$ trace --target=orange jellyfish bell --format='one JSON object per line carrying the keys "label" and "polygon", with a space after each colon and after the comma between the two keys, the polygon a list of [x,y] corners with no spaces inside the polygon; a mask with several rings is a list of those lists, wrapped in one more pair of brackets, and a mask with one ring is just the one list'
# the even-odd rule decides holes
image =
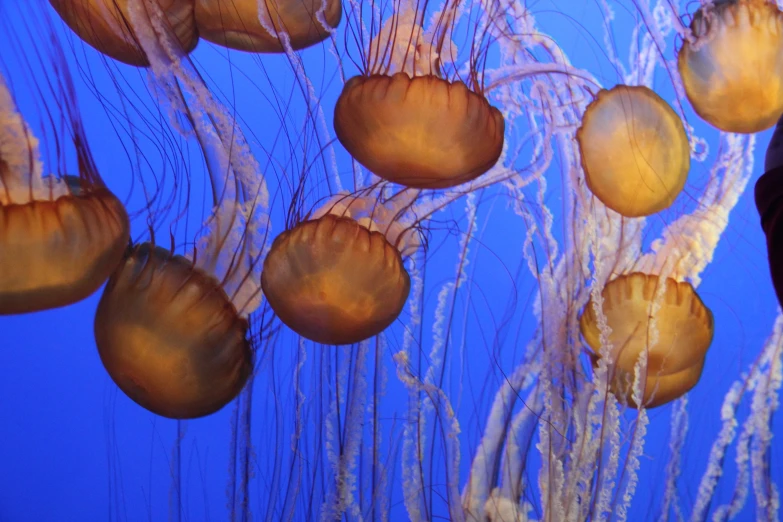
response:
{"label": "orange jellyfish bell", "polygon": [[[610,332],[608,339],[612,346],[614,378],[610,383],[611,388],[619,397],[632,404],[630,393],[634,369],[640,354],[647,350],[647,362],[644,399],[645,407],[657,406],[683,395],[697,383],[707,351],[712,341],[714,328],[712,315],[689,283],[666,279],[664,289],[659,289],[659,276],[640,273],[633,273],[615,278],[606,285],[602,293],[604,315]],[[601,347],[598,319],[591,299],[580,316],[580,329],[585,340],[593,351],[592,357],[595,363]],[[651,320],[654,316],[657,341],[651,344],[653,329]]]}
{"label": "orange jellyfish bell", "polygon": [[240,316],[218,280],[193,265],[189,260],[147,242],[128,251],[123,262],[109,279],[98,307],[95,319],[95,339],[101,359],[106,369],[120,389],[139,405],[161,416],[183,419],[201,417],[216,412],[236,397],[252,372],[253,356],[247,336],[248,322]]}
{"label": "orange jellyfish bell", "polygon": [[80,38],[100,52],[114,59],[130,65],[144,67],[150,64],[139,42],[139,38],[134,31],[129,5],[134,3],[148,24],[154,16],[153,8],[160,9],[168,26],[167,30],[175,37],[184,51],[189,52],[194,49],[198,41],[194,11],[194,0],[50,0],[51,4],[63,20]]}
{"label": "orange jellyfish bell", "polygon": [[691,26],[694,39],[683,44],[678,56],[678,67],[687,96],[697,114],[712,125],[724,131],[740,133],[754,133],[771,127],[783,113],[783,14],[772,0],[715,0],[712,4],[701,8],[695,13]]}
{"label": "orange jellyfish bell", "polygon": [[85,299],[100,287],[120,260],[129,238],[129,221],[124,206],[104,185],[97,173],[85,145],[75,139],[80,160],[80,176],[55,177],[42,175],[43,165],[39,157],[38,142],[16,109],[4,82],[0,76],[0,314],[17,314],[64,306]]}
{"label": "orange jellyfish bell", "polygon": [[326,39],[330,32],[322,25],[323,20],[331,29],[339,25],[342,14],[342,6],[340,0],[234,0],[230,2],[219,0],[196,0],[195,9],[197,26],[200,36],[206,40],[229,48],[258,53],[283,52],[284,47],[278,36],[283,33],[289,35],[291,47],[295,50],[309,47]]}
{"label": "orange jellyfish bell", "polygon": [[499,159],[503,147],[505,126],[502,114],[481,95],[471,91],[460,81],[450,82],[432,75],[410,77],[403,72],[392,75],[357,76],[347,81],[335,107],[334,124],[336,134],[341,143],[356,160],[381,178],[409,187],[433,189],[448,188],[474,179],[489,170]]}
{"label": "orange jellyfish bell", "polygon": [[669,207],[684,187],[690,166],[690,148],[682,121],[667,103],[647,87],[619,85],[609,90],[601,90],[586,109],[581,126],[576,133],[586,182],[593,194],[608,207],[626,217],[647,216]]}
{"label": "orange jellyfish bell", "polygon": [[22,203],[16,203],[0,190],[0,297],[0,314],[17,314],[59,307],[78,302],[95,292],[107,278],[120,259],[129,237],[129,220],[122,204],[106,187],[83,184],[75,177],[70,184],[72,188],[55,199],[36,199]]}
{"label": "orange jellyfish bell", "polygon": [[271,307],[283,323],[302,336],[319,343],[336,345],[356,343],[380,333],[398,317],[407,299],[410,288],[410,278],[403,265],[400,249],[388,241],[391,236],[405,237],[405,232],[390,226],[382,233],[377,226],[377,217],[353,219],[357,205],[338,205],[329,205],[326,213],[304,222],[281,234],[275,239],[264,263],[261,282],[264,293]]}

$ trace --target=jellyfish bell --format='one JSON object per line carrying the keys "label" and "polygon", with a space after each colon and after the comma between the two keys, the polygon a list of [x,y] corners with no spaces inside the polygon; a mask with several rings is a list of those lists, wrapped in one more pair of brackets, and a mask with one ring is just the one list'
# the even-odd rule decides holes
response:
{"label": "jellyfish bell", "polygon": [[107,372],[128,397],[149,411],[165,417],[182,419],[206,416],[219,410],[239,394],[253,371],[253,353],[250,342],[248,317],[260,303],[260,290],[254,271],[258,257],[254,248],[248,245],[257,232],[249,220],[252,212],[230,200],[219,206],[211,216],[204,233],[189,256],[179,256],[148,241],[128,250],[123,261],[110,278],[105,288],[96,313],[94,331],[99,354]]}
{"label": "jellyfish bell", "polygon": [[128,250],[122,263],[109,279],[95,315],[95,339],[101,359],[106,369],[120,389],[139,405],[161,416],[180,419],[201,417],[218,411],[238,394],[252,372],[253,356],[248,338],[248,321],[240,315],[218,280],[195,266],[191,260],[146,242]]}
{"label": "jellyfish bell", "polygon": [[404,73],[397,73],[392,76],[374,75],[369,77],[357,76],[347,82],[335,108],[335,131],[342,144],[356,160],[381,178],[409,187],[434,189],[449,188],[474,179],[489,170],[499,158],[503,145],[504,122],[501,114],[480,95],[471,91],[461,82],[450,82],[431,75],[411,78]]}
{"label": "jellyfish bell", "polygon": [[285,48],[280,38],[283,33],[287,35],[292,49],[299,50],[316,44],[328,38],[331,30],[339,25],[342,14],[342,6],[340,0],[235,0],[228,2],[217,0],[196,0],[195,5],[196,22],[200,36],[206,40],[229,48],[256,53],[269,53],[284,52]]}
{"label": "jellyfish bell", "polygon": [[392,209],[371,206],[371,198],[341,194],[330,201],[306,220],[279,235],[274,241],[264,262],[261,284],[270,306],[283,323],[300,335],[318,343],[339,345],[355,343],[379,334],[394,322],[401,312],[410,292],[410,278],[404,267],[402,255],[414,252],[418,245],[414,231],[397,223]]}
{"label": "jellyfish bell", "polygon": [[[664,399],[673,400],[690,390],[698,380],[707,351],[712,341],[714,328],[712,315],[689,283],[666,278],[661,289],[659,276],[636,272],[618,277],[607,283],[602,292],[604,317],[609,331],[608,340],[611,344],[615,375],[609,386],[615,391],[630,389],[622,383],[634,375],[634,369],[641,353],[646,352],[647,358],[644,398],[646,402],[650,397],[657,406]],[[593,351],[591,355],[595,364],[601,349],[601,329],[592,298],[580,316],[580,329],[583,337]],[[624,398],[629,400],[630,393]]]}
{"label": "jellyfish bell", "polygon": [[[448,22],[441,20],[431,32],[425,32],[417,19],[421,15],[419,6],[404,6],[400,3],[398,11],[387,20],[363,57],[365,72],[347,81],[335,106],[334,127],[339,141],[358,162],[383,179],[409,187],[433,189],[449,188],[472,180],[488,171],[498,160],[503,149],[505,125],[503,115],[477,90],[472,90],[462,81],[444,79],[440,73],[442,64],[456,56],[455,46],[448,37]],[[471,69],[472,80],[476,77],[475,70]]]}
{"label": "jellyfish bell", "polygon": [[381,332],[395,320],[401,311],[409,292],[410,282],[399,255],[380,233],[371,231],[350,218],[341,218],[330,214],[317,220],[304,222],[293,229],[278,236],[266,261],[262,277],[262,285],[270,305],[282,322],[304,337],[323,344],[351,344],[368,338]]}
{"label": "jellyfish bell", "polygon": [[121,258],[129,237],[129,220],[123,204],[105,187],[92,161],[84,140],[74,139],[80,161],[80,176],[44,176],[38,141],[18,112],[4,81],[0,77],[0,232],[0,314],[17,314],[54,308],[78,302],[95,292],[105,281]]}
{"label": "jellyfish bell", "polygon": [[0,226],[2,230],[0,256],[0,314],[17,314],[59,307],[78,302],[95,292],[107,278],[121,257],[129,236],[129,222],[123,204],[104,186],[91,186],[72,192],[68,188],[55,187],[64,182],[52,180],[50,186],[51,193],[62,193],[55,198],[39,193],[34,194],[31,200],[23,202],[0,196]]}
{"label": "jellyfish bell", "polygon": [[[129,236],[129,221],[122,203],[106,188],[89,186],[76,192],[70,191],[53,199],[39,193],[33,199],[23,203],[0,197],[0,226],[3,230],[0,255],[0,314],[17,314],[59,307],[78,302],[95,292],[103,283],[121,257]],[[51,182],[52,193],[61,192],[61,188],[55,188],[56,181]]]}
{"label": "jellyfish bell", "polygon": [[[51,4],[66,24],[85,42],[103,54],[126,64],[142,67],[149,66],[149,61],[133,28],[134,22],[131,6],[135,3],[128,0],[50,0]],[[159,27],[156,18],[158,9],[162,13],[166,26],[165,30],[178,41],[178,45],[187,53],[196,47],[198,40],[193,0],[137,0],[137,11],[154,27]]]}
{"label": "jellyfish bell", "polygon": [[717,0],[697,10],[691,24],[693,39],[684,43],[678,54],[678,67],[686,94],[695,111],[700,117],[721,130],[738,133],[754,133],[772,127],[783,112],[783,15],[775,2],[767,0]]}
{"label": "jellyfish bell", "polygon": [[645,86],[619,85],[609,90],[601,90],[585,111],[581,126],[576,133],[586,184],[594,195],[609,208],[626,217],[646,216],[668,208],[684,187],[690,167],[690,146],[681,120],[668,104],[653,91]]}

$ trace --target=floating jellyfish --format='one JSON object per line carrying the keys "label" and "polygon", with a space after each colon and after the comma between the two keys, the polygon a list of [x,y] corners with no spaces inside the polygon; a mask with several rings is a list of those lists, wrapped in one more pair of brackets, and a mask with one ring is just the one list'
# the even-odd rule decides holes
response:
{"label": "floating jellyfish", "polygon": [[135,7],[140,15],[150,19],[150,6],[154,3],[163,11],[165,23],[169,26],[164,31],[178,40],[178,45],[188,53],[196,47],[198,40],[193,0],[137,0],[129,3],[129,0],[50,0],[51,4],[65,22],[80,38],[100,52],[110,57],[127,64],[141,67],[149,65],[148,57],[139,42],[139,38],[133,28],[131,8]]}
{"label": "floating jellyfish", "polygon": [[300,335],[319,343],[336,345],[356,343],[380,333],[396,320],[405,305],[410,289],[410,279],[403,264],[403,255],[408,255],[417,248],[415,232],[395,220],[398,211],[392,206],[374,205],[373,198],[343,194],[336,196],[312,216],[276,238],[264,263],[261,282],[267,300],[282,322]]}
{"label": "floating jellyfish", "polygon": [[[261,256],[267,223],[266,187],[259,173],[259,168],[238,126],[227,115],[229,111],[213,98],[191,70],[183,68],[167,68],[165,61],[153,61],[151,69],[157,81],[168,86],[169,102],[184,112],[206,160],[214,207],[195,248],[186,256],[180,256],[147,242],[130,249],[106,286],[95,316],[95,339],[101,359],[107,371],[121,390],[139,405],[161,416],[180,419],[206,416],[219,410],[239,394],[252,373],[254,360],[249,335],[249,316],[261,303],[260,276]],[[138,26],[144,46],[155,44],[146,27]],[[177,83],[181,90],[170,88]]]}
{"label": "floating jellyfish", "polygon": [[626,217],[646,216],[669,207],[684,187],[690,166],[690,147],[682,122],[669,105],[650,89],[644,86],[619,85],[609,90],[601,90],[585,112],[582,124],[576,135],[586,182],[592,193],[608,207]]}
{"label": "floating jellyfish", "polygon": [[256,209],[230,198],[217,207],[209,221],[206,235],[198,242],[195,250],[185,257],[147,242],[129,249],[122,263],[109,279],[98,307],[95,319],[95,337],[101,360],[117,386],[139,405],[162,416],[179,419],[201,417],[216,412],[236,397],[252,373],[253,355],[249,338],[249,314],[259,306],[261,297],[255,267],[260,265],[260,252],[255,246],[260,231],[253,228],[253,214]]}
{"label": "floating jellyfish", "polygon": [[[611,343],[615,374],[610,384],[614,393],[634,406],[631,393],[635,367],[640,355],[646,351],[647,363],[642,375],[646,375],[643,403],[649,408],[663,404],[681,396],[695,386],[700,376],[706,354],[713,337],[713,316],[689,283],[666,279],[664,288],[659,288],[659,276],[637,273],[616,277],[606,285],[602,293],[605,322],[611,332],[607,339]],[[587,343],[593,350],[593,362],[597,362],[601,348],[601,330],[598,316],[591,299],[580,318],[580,329]]]}
{"label": "floating jellyfish", "polygon": [[0,314],[14,314],[43,310],[72,304],[89,296],[103,284],[120,260],[129,238],[129,221],[124,206],[106,187],[98,173],[77,120],[75,107],[67,106],[79,162],[79,176],[44,176],[38,141],[18,112],[4,80],[0,76],[0,232]]}
{"label": "floating jellyfish", "polygon": [[711,124],[724,131],[742,133],[755,133],[771,127],[783,113],[783,28],[783,14],[774,2],[767,0],[715,0],[697,10],[690,25],[694,38],[685,41],[678,54],[678,67],[687,96],[697,114]]}
{"label": "floating jellyfish", "polygon": [[248,322],[238,312],[221,283],[213,276],[194,265],[192,261],[149,243],[144,243],[131,249],[120,267],[109,280],[95,316],[95,337],[102,362],[118,387],[141,406],[162,416],[174,418],[191,418],[204,416],[219,410],[240,392],[252,370],[252,352],[247,338]]}
{"label": "floating jellyfish", "polygon": [[432,32],[425,33],[419,19],[424,16],[424,7],[401,1],[396,12],[387,19],[379,33],[369,45],[362,59],[364,70],[346,83],[335,107],[334,124],[336,134],[341,143],[356,160],[381,178],[409,187],[436,189],[452,187],[474,179],[488,171],[498,160],[503,149],[505,125],[503,116],[482,94],[477,78],[476,67],[471,67],[472,91],[463,81],[442,78],[442,64],[456,58],[456,49],[449,36],[454,6],[446,7],[442,18],[434,22]]}
{"label": "floating jellyfish", "polygon": [[286,34],[292,49],[297,50],[309,47],[326,39],[333,28],[338,27],[342,14],[342,6],[340,0],[235,0],[228,2],[217,0],[196,0],[195,9],[197,26],[200,36],[206,40],[229,48],[258,53],[285,52],[285,47],[281,40],[282,35]]}

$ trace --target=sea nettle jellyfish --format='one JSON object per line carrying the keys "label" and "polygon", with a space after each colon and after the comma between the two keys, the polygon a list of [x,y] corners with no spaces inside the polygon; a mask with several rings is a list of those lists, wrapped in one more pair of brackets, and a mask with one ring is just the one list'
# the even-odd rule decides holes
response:
{"label": "sea nettle jellyfish", "polygon": [[783,15],[775,2],[768,0],[716,0],[696,11],[691,24],[693,38],[686,40],[679,52],[678,67],[687,96],[697,114],[711,124],[724,131],[742,133],[754,133],[771,127],[783,112]]}
{"label": "sea nettle jellyfish", "polygon": [[191,418],[204,416],[219,410],[240,392],[253,369],[253,354],[248,336],[248,315],[260,305],[261,298],[256,267],[260,267],[260,249],[256,244],[263,241],[263,230],[254,229],[254,214],[257,208],[237,196],[218,203],[205,233],[188,256],[181,256],[148,242],[129,248],[121,264],[109,279],[98,307],[95,319],[95,337],[101,360],[114,381],[131,399],[152,412],[171,418]]}
{"label": "sea nettle jellyfish", "polygon": [[282,40],[287,37],[290,47],[294,50],[306,48],[325,40],[340,21],[342,13],[341,0],[196,0],[195,5],[196,22],[200,36],[206,40],[229,48],[258,53],[284,52],[286,48]]}
{"label": "sea nettle jellyfish", "polygon": [[[186,257],[147,242],[129,249],[124,259],[107,283],[95,316],[95,339],[102,362],[115,383],[136,403],[161,416],[180,419],[200,417],[216,412],[237,396],[252,373],[253,363],[248,317],[260,304],[262,296],[259,285],[262,248],[265,243],[267,194],[260,169],[228,110],[212,97],[191,68],[166,66],[178,62],[150,52],[152,73],[170,97],[169,101],[190,125],[185,132],[197,139],[207,165],[209,184],[212,189],[213,210],[195,247]],[[142,24],[137,27],[145,46],[152,46],[154,37]]]}
{"label": "sea nettle jellyfish", "polygon": [[148,56],[140,44],[139,37],[134,30],[132,17],[137,15],[149,21],[158,8],[164,13],[162,20],[166,27],[158,27],[159,34],[176,39],[178,46],[189,52],[196,47],[198,40],[193,0],[50,0],[51,4],[66,24],[85,42],[107,56],[130,65],[139,66],[149,66]]}
{"label": "sea nettle jellyfish", "polygon": [[[637,272],[617,277],[608,283],[602,291],[603,305],[602,313],[611,332],[607,338],[610,344],[613,376],[610,381],[610,388],[621,401],[637,407],[632,394],[635,369],[641,353],[646,352],[646,364],[639,367],[640,379],[644,379],[643,405],[648,408],[659,406],[682,396],[696,385],[700,377],[707,351],[712,341],[714,328],[712,315],[689,283],[667,278],[661,285],[660,277]],[[601,352],[601,329],[595,302],[590,300],[580,318],[580,329],[588,345],[593,349],[592,358],[596,366]]]}
{"label": "sea nettle jellyfish", "polygon": [[647,86],[633,86],[619,85],[609,90],[601,90],[585,111],[581,126],[576,133],[586,183],[594,195],[608,207],[626,217],[646,216],[669,207],[684,187],[690,166],[690,146],[681,120],[668,104]]}
{"label": "sea nettle jellyfish", "polygon": [[264,262],[261,284],[269,304],[281,321],[297,333],[315,342],[338,345],[355,343],[381,333],[400,315],[410,290],[410,278],[403,264],[403,256],[409,256],[418,246],[417,236],[412,228],[401,223],[399,202],[391,198],[383,205],[368,195],[341,194],[334,197],[308,218],[276,237]]}
{"label": "sea nettle jellyfish", "polygon": [[[79,164],[79,175],[44,175],[38,140],[18,112],[4,79],[0,76],[0,314],[16,314],[64,306],[82,300],[97,290],[119,262],[129,239],[129,220],[123,205],[104,184],[92,159],[71,95],[72,90],[66,90],[63,102]],[[58,66],[54,73],[61,83],[67,85],[70,79]],[[61,144],[51,139],[47,146],[58,151],[58,164]]]}
{"label": "sea nettle jellyfish", "polygon": [[241,287],[247,276],[247,267],[221,266],[225,273],[221,280],[217,276],[218,262],[237,255],[241,260],[242,252],[234,238],[224,237],[223,254],[217,245],[211,245],[204,251],[188,257],[179,256],[148,241],[129,249],[122,263],[109,279],[95,316],[95,337],[102,363],[118,387],[139,405],[162,416],[173,418],[194,418],[214,413],[237,396],[252,372],[253,356],[249,339],[247,314],[252,311],[246,289]]}
{"label": "sea nettle jellyfish", "polygon": [[361,40],[365,34],[361,12],[351,13],[347,29],[361,45],[361,74],[347,81],[335,107],[334,124],[336,134],[342,144],[356,160],[381,178],[410,187],[436,189],[452,187],[476,178],[490,169],[499,159],[503,147],[505,126],[503,116],[483,95],[480,80],[485,51],[478,33],[471,41],[469,86],[452,73],[448,64],[456,60],[457,50],[451,38],[460,2],[450,2],[430,23],[426,32],[423,25],[427,1],[395,3],[395,10],[384,22],[382,11],[373,5],[371,27],[381,28],[370,43]]}

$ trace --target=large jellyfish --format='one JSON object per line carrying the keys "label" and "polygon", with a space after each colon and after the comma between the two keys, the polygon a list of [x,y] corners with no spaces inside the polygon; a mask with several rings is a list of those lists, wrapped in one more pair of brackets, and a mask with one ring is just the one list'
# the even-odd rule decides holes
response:
{"label": "large jellyfish", "polygon": [[[428,3],[419,1],[400,1],[386,20],[380,19],[378,8],[371,9],[372,26],[380,29],[369,44],[359,40],[361,59],[361,75],[351,78],[345,85],[335,107],[334,128],[341,143],[356,160],[381,178],[410,187],[421,188],[447,188],[472,180],[488,171],[497,162],[503,148],[505,128],[503,114],[489,103],[481,91],[479,60],[485,51],[480,40],[472,44],[469,78],[470,88],[462,80],[443,78],[449,62],[457,60],[457,52],[451,38],[460,2],[448,2],[440,16],[434,19],[426,32],[422,26]],[[361,9],[349,18],[349,31],[358,37],[364,35]]]}
{"label": "large jellyfish", "polygon": [[161,18],[162,24],[156,25],[158,33],[172,39],[171,42],[190,52],[198,44],[198,37],[193,0],[49,0],[52,5],[65,22],[80,38],[100,52],[112,58],[131,65],[140,66],[149,66],[149,60],[130,21],[129,4],[134,4],[148,17],[157,6],[162,10],[165,16]]}
{"label": "large jellyfish", "polygon": [[[214,207],[192,252],[185,258],[148,241],[130,249],[106,286],[95,316],[95,337],[101,360],[114,381],[131,399],[154,413],[171,418],[194,418],[214,413],[237,396],[253,371],[253,358],[247,317],[261,302],[258,274],[265,224],[266,188],[240,131],[227,116],[227,111],[214,99],[184,60],[187,49],[167,48],[168,54],[157,54],[159,38],[146,18],[131,16],[134,30],[151,61],[150,67],[154,78],[171,98],[161,101],[182,112],[201,148],[207,163]],[[160,10],[151,12],[150,20],[161,19],[164,13]]]}
{"label": "large jellyfish", "polygon": [[783,15],[775,2],[768,0],[717,0],[704,4],[694,15],[691,25],[692,34],[684,42],[678,54],[678,67],[687,96],[697,114],[719,129],[730,132],[754,133],[771,127],[783,112],[783,38]]}
{"label": "large jellyfish", "polygon": [[[340,0],[234,0],[227,2],[219,0],[196,0],[195,5],[196,22],[200,36],[208,41],[234,49],[259,53],[284,52],[288,44],[293,51],[306,48],[324,40],[339,23],[342,15],[342,6]],[[281,40],[287,40],[287,44]]]}
{"label": "large jellyfish", "polygon": [[[64,306],[86,298],[102,285],[120,260],[129,238],[129,221],[124,206],[104,184],[93,161],[82,130],[78,111],[71,90],[65,90],[63,101],[79,164],[79,175],[44,175],[38,140],[19,113],[4,79],[0,79],[0,231],[0,314],[16,314]],[[61,76],[61,87],[68,84],[70,79],[59,64],[55,63],[54,71]],[[51,136],[53,147],[58,139]]]}
{"label": "large jellyfish", "polygon": [[213,413],[235,398],[252,372],[253,360],[248,334],[248,324],[227,295],[223,285],[209,273],[199,269],[190,260],[150,243],[143,243],[130,251],[120,267],[109,280],[96,313],[95,322],[96,343],[104,365],[114,381],[131,399],[152,412],[171,418],[193,418]]}

